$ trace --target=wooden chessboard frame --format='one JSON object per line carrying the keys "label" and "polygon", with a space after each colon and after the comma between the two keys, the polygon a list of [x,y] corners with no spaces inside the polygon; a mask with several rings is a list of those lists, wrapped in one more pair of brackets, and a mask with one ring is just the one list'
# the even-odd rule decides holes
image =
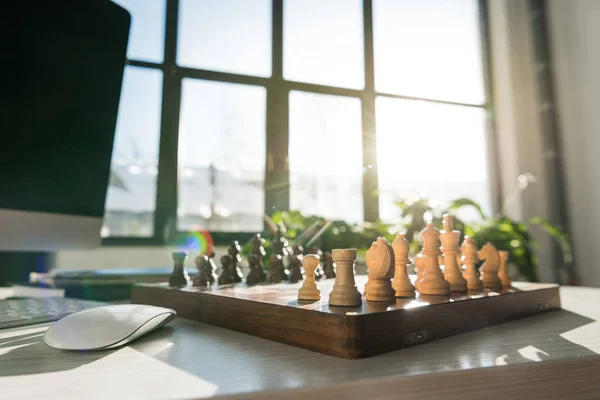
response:
{"label": "wooden chessboard frame", "polygon": [[[244,284],[201,289],[190,286],[181,289],[169,287],[165,284],[137,284],[133,286],[131,303],[156,305],[173,309],[182,317],[242,332],[318,352],[347,359],[365,358],[410,346],[561,308],[558,285],[516,282],[511,288],[498,292],[487,290],[466,294],[454,293],[450,296],[423,296],[418,294],[416,298],[396,299],[395,303],[372,302],[364,300],[360,307],[337,307],[328,305],[328,296],[335,281],[331,279],[318,282],[322,292],[321,301],[297,301],[297,291],[301,284],[286,283],[248,287]],[[367,276],[356,276],[357,286],[361,293]]]}

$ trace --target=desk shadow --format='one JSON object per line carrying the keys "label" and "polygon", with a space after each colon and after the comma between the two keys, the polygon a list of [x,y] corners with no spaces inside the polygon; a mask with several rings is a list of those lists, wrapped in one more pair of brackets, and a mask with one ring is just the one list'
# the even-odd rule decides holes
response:
{"label": "desk shadow", "polygon": [[[564,310],[558,310],[430,342],[364,359],[347,360],[314,352],[214,326],[181,319],[175,324],[135,342],[131,347],[146,354],[219,386],[216,395],[232,394],[238,391],[260,387],[271,390],[305,386],[331,385],[358,379],[416,375],[536,361],[582,357],[596,355],[590,350],[559,335],[595,321]],[[170,342],[170,346],[161,348],[166,342]]]}
{"label": "desk shadow", "polygon": [[43,336],[44,332],[38,332],[29,334],[14,336],[8,338],[0,339],[0,363],[4,365],[10,366],[10,368],[0,368],[0,376],[10,376],[35,374],[55,372],[69,370],[85,365],[107,356],[113,352],[112,350],[87,352],[81,351],[64,351],[51,348],[44,343]]}

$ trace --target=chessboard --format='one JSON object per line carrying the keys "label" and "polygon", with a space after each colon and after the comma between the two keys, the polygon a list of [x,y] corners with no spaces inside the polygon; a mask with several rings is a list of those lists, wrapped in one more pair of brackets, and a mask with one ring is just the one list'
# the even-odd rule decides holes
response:
{"label": "chessboard", "polygon": [[[283,283],[248,286],[244,283],[200,288],[189,285],[182,288],[170,287],[166,284],[134,284],[131,299],[133,303],[155,305],[174,309],[180,317],[195,320],[330,355],[349,359],[364,358],[502,323],[548,311],[560,309],[559,285],[551,284],[513,282],[512,286],[497,291],[486,289],[473,293],[453,293],[449,295],[423,295],[417,292],[414,298],[398,298],[393,302],[366,301],[364,295],[361,306],[349,307],[333,306],[327,301],[336,279],[324,279],[317,282],[322,293],[320,301],[298,301],[298,290],[303,283]],[[363,292],[367,277],[363,275],[356,275],[356,285],[359,291]],[[411,281],[415,282],[416,276],[411,276]]]}

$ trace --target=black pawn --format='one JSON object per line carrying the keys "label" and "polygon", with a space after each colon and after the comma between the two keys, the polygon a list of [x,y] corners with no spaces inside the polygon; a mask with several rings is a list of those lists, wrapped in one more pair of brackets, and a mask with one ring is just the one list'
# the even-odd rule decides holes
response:
{"label": "black pawn", "polygon": [[281,255],[273,255],[270,260],[271,271],[268,278],[271,283],[279,283],[287,279],[287,272],[284,267]]}
{"label": "black pawn", "polygon": [[263,277],[264,271],[262,271],[262,265],[260,264],[260,260],[258,256],[252,253],[248,258],[249,265],[250,271],[246,278],[246,283],[249,285],[253,285],[263,282]]}
{"label": "black pawn", "polygon": [[326,254],[325,268],[324,270],[325,278],[327,279],[331,279],[336,277],[334,262],[332,257],[332,253],[328,252]]}
{"label": "black pawn", "polygon": [[221,270],[220,274],[218,278],[218,285],[225,285],[234,283],[232,277],[231,269],[233,265],[233,260],[229,255],[225,255],[221,257]]}
{"label": "black pawn", "polygon": [[209,269],[211,268],[208,256],[204,255],[199,255],[201,256],[196,257],[195,261],[197,268],[197,273],[193,281],[193,286],[200,287],[205,287],[210,284],[209,275]]}
{"label": "black pawn", "polygon": [[174,268],[172,273],[169,279],[169,286],[174,287],[183,287],[187,285],[189,281],[189,276],[185,268],[184,263],[187,256],[187,252],[173,252],[172,255],[174,262]]}
{"label": "black pawn", "polygon": [[293,255],[289,267],[289,279],[290,283],[295,283],[303,279],[303,275],[301,263],[302,259],[302,255]]}

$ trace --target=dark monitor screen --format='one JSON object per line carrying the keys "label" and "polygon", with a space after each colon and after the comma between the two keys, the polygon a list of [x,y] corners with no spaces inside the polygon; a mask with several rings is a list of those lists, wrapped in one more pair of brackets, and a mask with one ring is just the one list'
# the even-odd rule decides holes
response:
{"label": "dark monitor screen", "polygon": [[4,53],[3,79],[8,85],[3,87],[2,116],[0,120],[0,209],[7,209],[99,217],[103,216],[124,66],[130,21],[128,12],[108,0],[49,1],[13,0],[8,8],[11,24],[8,38],[8,54]]}

